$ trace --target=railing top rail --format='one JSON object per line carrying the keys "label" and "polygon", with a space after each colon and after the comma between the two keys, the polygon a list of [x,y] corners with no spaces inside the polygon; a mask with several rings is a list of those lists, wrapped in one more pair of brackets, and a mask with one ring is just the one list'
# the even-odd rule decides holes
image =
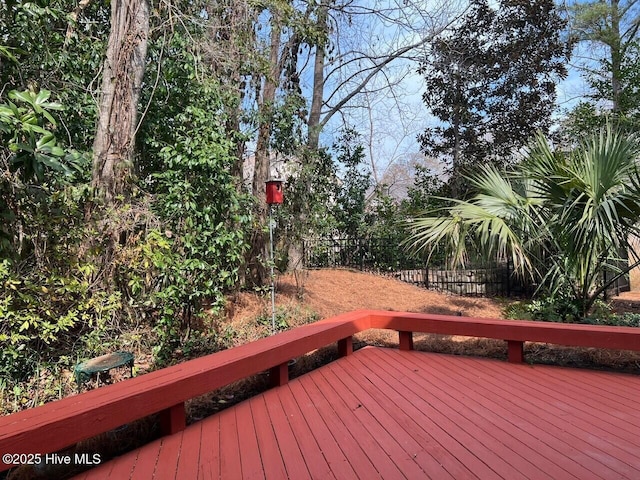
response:
{"label": "railing top rail", "polygon": [[[168,409],[189,399],[211,391],[238,380],[286,363],[291,359],[346,338],[370,328],[394,329],[403,332],[425,332],[501,339],[511,341],[533,341],[569,345],[619,349],[640,350],[640,329],[629,327],[613,327],[475,318],[429,314],[360,310],[307,325],[241,346],[189,361],[94,390],[0,418],[0,451],[14,453],[46,453],[56,451],[140,418]],[[0,471],[10,467],[0,463]]]}

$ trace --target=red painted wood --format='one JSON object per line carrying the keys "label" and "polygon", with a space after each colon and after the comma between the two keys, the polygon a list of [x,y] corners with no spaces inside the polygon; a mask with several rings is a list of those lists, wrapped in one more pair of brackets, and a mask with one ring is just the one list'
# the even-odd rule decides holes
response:
{"label": "red painted wood", "polygon": [[[343,339],[368,328],[384,328],[407,332],[424,332],[506,339],[512,342],[530,341],[603,348],[640,350],[640,329],[633,328],[559,324],[544,322],[511,321],[424,314],[370,311],[362,310],[308,325],[246,345],[197,359],[55,402],[33,409],[0,418],[0,451],[20,453],[52,452],[145,416],[173,408],[189,399],[267,369],[278,366],[280,372],[283,364],[290,359]],[[403,348],[411,346],[406,333],[402,342]],[[637,396],[628,393],[627,397],[632,403]],[[624,389],[623,383],[615,388]],[[0,470],[8,467],[0,464]]]}
{"label": "red painted wood", "polygon": [[347,356],[353,353],[353,336],[348,337],[343,339],[338,340],[338,353],[339,357]]}
{"label": "red painted wood", "polygon": [[145,480],[153,478],[162,444],[162,439],[153,442],[147,445],[143,448],[139,450],[136,462],[130,477],[133,480]]}
{"label": "red painted wood", "polygon": [[113,460],[92,469],[87,472],[84,478],[86,480],[97,480],[109,478],[129,479],[130,477],[138,457],[138,450],[136,450],[118,457]]}
{"label": "red painted wood", "polygon": [[321,448],[322,453],[333,475],[337,479],[350,479],[357,478],[357,475],[345,453],[342,450],[338,440],[334,436],[324,420],[317,410],[317,406],[313,402],[300,382],[300,377],[294,382],[289,383],[289,387],[300,409],[309,428],[313,434]]}
{"label": "red painted wood", "polygon": [[[561,413],[553,411],[556,401],[538,393],[536,384],[531,384],[521,375],[505,377],[512,369],[502,368],[492,373],[493,366],[491,362],[482,365],[479,372],[476,359],[465,359],[466,367],[455,367],[460,370],[461,384],[467,379],[473,382],[474,389],[483,393],[488,400],[482,407],[496,409],[493,405],[503,405],[506,409],[503,415],[506,420],[518,425],[521,430],[539,437],[552,448],[556,450],[565,458],[563,467],[571,466],[573,473],[580,478],[588,478],[595,475],[605,478],[635,478],[621,475],[611,467],[613,458],[618,454],[617,450],[601,450],[598,444],[588,444],[593,440],[597,440],[600,433],[597,429],[582,432],[573,426],[574,416],[571,412]],[[588,477],[581,475],[572,464],[573,460],[589,471]],[[505,385],[514,385],[515,381],[515,388],[510,392],[505,392]],[[518,367],[528,371],[540,368]],[[606,407],[615,410],[615,403]],[[576,400],[573,404],[578,405],[581,400]],[[536,421],[532,422],[533,417]]]}
{"label": "red painted wood", "polygon": [[[462,429],[480,439],[486,444],[494,444],[497,450],[503,450],[508,456],[508,463],[522,472],[530,479],[548,479],[550,474],[553,478],[579,479],[572,476],[562,469],[554,469],[547,459],[539,455],[527,445],[521,442],[519,429],[514,429],[500,421],[495,423],[487,420],[477,409],[473,408],[478,398],[474,395],[473,401],[469,402],[470,391],[464,387],[459,397],[454,393],[456,389],[437,381],[442,376],[452,375],[448,371],[439,371],[432,366],[420,364],[413,381],[408,387],[411,392],[418,396],[422,397],[425,391],[429,393],[425,400],[434,410],[456,424],[461,425]],[[375,352],[370,364],[391,375],[396,375],[407,368],[406,358],[397,358],[397,356],[379,355]],[[459,398],[466,399],[461,402]]]}
{"label": "red painted wood", "polygon": [[[396,417],[389,414],[388,406],[394,404],[371,384],[361,382],[357,370],[357,365],[349,365],[348,368],[340,364],[332,364],[324,367],[343,380],[348,388],[354,393],[367,411],[373,416],[383,429],[399,443],[407,456],[411,459],[431,478],[461,480],[477,478],[470,470],[460,463],[435,440],[431,431],[427,432],[409,416],[400,415]],[[400,458],[399,466],[407,462],[402,460],[404,455],[393,459]]]}
{"label": "red painted wood", "polygon": [[[605,374],[608,380],[607,385],[607,390],[602,388],[599,376],[590,371],[578,369],[574,370],[568,370],[569,374],[562,369],[553,378],[564,384],[566,388],[570,388],[581,390],[586,386],[593,391],[594,399],[600,402],[605,402],[614,401],[630,409],[635,412],[637,409],[638,392],[637,388],[633,388],[638,377],[620,373],[608,372]],[[630,382],[634,383],[630,389]],[[640,424],[635,426],[640,428]]]}
{"label": "red painted wood", "polygon": [[[496,450],[500,450],[504,448],[502,444],[491,437],[487,438],[484,431],[473,425],[467,425],[457,421],[434,408],[427,400],[410,389],[412,382],[401,382],[397,379],[381,372],[373,367],[360,356],[358,360],[362,363],[364,375],[380,389],[386,391],[388,396],[393,399],[399,409],[415,417],[418,423],[432,425],[440,432],[445,432],[454,439],[457,446],[450,441],[446,447],[465,464],[472,462],[476,464],[469,469],[486,477],[499,477],[507,479],[526,479],[525,475],[503,458],[495,454]],[[480,466],[478,460],[483,464],[482,471],[478,470]],[[443,434],[439,433],[436,438],[441,439]],[[468,455],[473,452],[474,460]]]}
{"label": "red painted wood", "polygon": [[160,428],[163,435],[171,435],[181,431],[186,427],[186,419],[184,403],[180,403],[164,410],[159,413]]}
{"label": "red painted wood", "polygon": [[[109,475],[103,475],[105,476],[98,475],[94,477],[89,476],[87,479],[94,478],[98,479],[103,478],[121,478],[123,479],[130,478],[136,463],[138,460],[138,451],[134,451],[117,458],[117,461],[109,462],[113,465],[113,469],[109,473]],[[100,467],[93,470],[99,471]]]}
{"label": "red painted wood", "polygon": [[181,449],[183,442],[184,431],[163,438],[161,447],[159,452],[155,470],[155,478],[177,479],[177,467],[182,450]]}
{"label": "red painted wood", "polygon": [[[370,461],[383,478],[402,478],[403,474],[398,467],[395,460],[386,452],[385,445],[394,443],[393,437],[384,431],[379,431],[379,437],[372,436],[365,423],[356,416],[358,411],[364,409],[361,403],[356,400],[348,404],[343,400],[351,394],[337,379],[333,378],[336,382],[330,383],[321,372],[311,377],[317,389],[318,394],[326,396],[327,400],[331,405],[337,418],[350,433],[354,440],[360,445]],[[417,468],[413,468],[414,475],[424,476],[424,472]]]}
{"label": "red painted wood", "polygon": [[291,427],[278,397],[274,395],[266,402],[266,407],[274,432],[280,452],[287,452],[282,456],[288,478],[295,479],[311,479],[309,472],[303,457],[296,438],[292,431]]}
{"label": "red painted wood", "polygon": [[[330,388],[334,390],[340,399],[340,411],[353,418],[347,423],[352,423],[356,421],[360,424],[360,428],[365,429],[360,434],[365,435],[376,441],[386,456],[394,462],[407,478],[422,478],[427,476],[426,471],[420,467],[414,456],[422,448],[416,444],[411,447],[406,446],[407,442],[400,443],[397,439],[405,433],[398,424],[393,424],[385,429],[385,423],[370,410],[371,406],[365,402],[361,396],[356,396],[342,376],[338,375],[334,368],[322,369],[322,376],[326,384],[326,389]],[[446,476],[447,472],[443,470],[438,478],[453,478]],[[346,411],[343,406],[347,407]]]}
{"label": "red painted wood", "polygon": [[[610,380],[615,379],[616,375],[598,372],[590,372],[594,378],[602,377],[596,387],[585,383],[581,385],[574,385],[560,377],[546,375],[544,370],[536,368],[527,375],[526,379],[521,380],[526,385],[534,388],[541,399],[552,399],[554,407],[559,410],[557,414],[563,416],[570,413],[582,422],[585,429],[590,430],[594,425],[602,429],[604,438],[613,435],[613,441],[620,438],[624,443],[620,448],[629,448],[630,452],[634,451],[636,442],[640,447],[640,440],[637,434],[640,430],[640,413],[637,408],[631,405],[626,405],[611,395],[601,396],[603,385],[610,386]],[[640,377],[627,375],[628,382],[627,386],[628,390],[640,392]],[[517,377],[517,372],[504,372],[510,378]],[[603,409],[604,405],[615,404],[615,409]],[[608,393],[613,390],[607,387]]]}
{"label": "red painted wood", "polygon": [[[549,402],[546,395],[542,392],[538,393],[529,386],[544,384],[544,378],[536,382],[525,378],[522,383],[534,394],[527,396],[528,405],[531,410],[531,414],[540,417],[541,422],[547,422],[550,429],[558,429],[561,439],[566,438],[566,442],[585,452],[594,459],[601,462],[616,473],[613,475],[634,476],[640,477],[640,463],[637,458],[637,454],[640,442],[631,435],[624,440],[620,438],[620,432],[606,431],[609,427],[608,422],[603,422],[601,418],[609,416],[606,410],[619,408],[613,404],[608,405],[602,404],[600,413],[593,411],[593,415],[586,415],[579,413],[582,409],[582,400],[576,399]],[[608,455],[602,454],[614,450]],[[516,395],[524,400],[523,395]],[[489,382],[496,381],[490,377]],[[636,464],[633,468],[628,466]]]}
{"label": "red painted wood", "polygon": [[[218,479],[220,476],[220,446],[222,440],[220,436],[220,418],[217,414],[202,421],[200,448],[198,478],[200,480]],[[183,448],[193,448],[195,445],[191,442],[188,446],[183,444]]]}
{"label": "red painted wood", "polygon": [[[481,418],[486,425],[509,444],[511,449],[528,459],[537,466],[544,466],[546,474],[554,478],[587,478],[593,474],[589,471],[583,468],[572,460],[573,456],[579,455],[578,450],[567,456],[559,453],[558,448],[552,448],[545,443],[549,434],[535,422],[531,422],[531,417],[527,412],[521,413],[520,405],[511,404],[515,408],[507,409],[502,406],[510,403],[506,399],[510,396],[503,384],[501,393],[498,386],[485,396],[483,390],[478,387],[478,378],[465,378],[468,367],[457,362],[453,364],[447,362],[439,356],[431,355],[426,358],[410,358],[420,378],[415,382],[425,390],[431,392],[460,412],[464,412],[469,407],[464,400],[469,397],[469,390],[473,391],[474,398],[472,416]],[[511,385],[511,381],[503,379],[504,384]],[[511,440],[506,440],[505,434],[511,435]],[[504,397],[495,399],[497,395]],[[570,469],[565,466],[571,464]]]}
{"label": "red painted wood", "polygon": [[392,428],[386,427],[391,431],[397,432],[393,427],[394,423],[400,425],[404,431],[395,433],[397,437],[405,442],[415,442],[411,452],[424,470],[433,478],[445,478],[442,472],[443,468],[448,477],[456,479],[477,478],[489,478],[494,473],[445,430],[441,429],[436,423],[427,418],[419,422],[416,415],[422,415],[397,392],[384,388],[380,388],[381,379],[369,377],[366,382],[358,380],[365,376],[367,369],[362,362],[354,360],[350,365],[339,365],[335,366],[342,368],[345,375],[352,376],[350,383],[357,389],[361,388],[371,398],[368,408],[384,405],[383,411],[377,414],[376,418],[384,420],[387,424],[391,423]]}
{"label": "red painted wood", "polygon": [[180,446],[180,453],[176,470],[176,480],[185,479],[197,479],[199,469],[202,431],[203,421],[194,424],[182,432],[182,443]]}
{"label": "red painted wood", "polygon": [[249,400],[261,459],[266,479],[281,479],[286,478],[286,471],[281,452],[278,447],[272,424],[271,424],[266,407],[264,395],[260,395]]}
{"label": "red painted wood", "polygon": [[288,361],[271,368],[269,372],[270,378],[270,383],[272,387],[276,387],[284,385],[288,382],[289,378],[288,371]]}
{"label": "red painted wood", "polygon": [[219,414],[220,420],[220,442],[219,446],[220,454],[220,474],[221,478],[238,479],[243,478],[240,451],[241,446],[238,440],[238,429],[236,419],[236,409],[228,409],[223,411]]}
{"label": "red painted wood", "polygon": [[524,342],[520,341],[514,341],[508,340],[508,361],[511,363],[522,363],[524,359],[524,354],[523,350]]}
{"label": "red painted wood", "polygon": [[414,349],[413,335],[413,331],[399,331],[399,349],[403,351],[408,351]]}
{"label": "red painted wood", "polygon": [[[510,478],[545,479],[640,478],[640,438],[632,437],[633,426],[616,433],[622,418],[640,422],[640,413],[615,402],[608,384],[620,382],[621,375],[579,370],[582,379],[565,392],[560,386],[577,370],[554,367],[520,365],[481,359],[368,347],[191,426],[179,434],[143,447],[137,454],[142,461],[135,464],[134,476],[148,473],[152,466],[154,478],[290,478],[393,478],[481,479]],[[95,470],[129,472],[133,461],[120,468],[118,459]],[[192,451],[191,470],[185,475],[174,474],[188,459],[182,457]],[[640,378],[627,374],[629,389],[640,391]],[[607,397],[590,398],[597,390],[592,383],[607,393]],[[228,475],[220,474],[220,461],[228,463],[222,468]],[[587,385],[580,396],[579,384]]]}
{"label": "red painted wood", "polygon": [[[368,313],[363,311],[351,313],[311,324],[245,345],[207,356],[58,401],[30,410],[0,418],[0,451],[9,451],[19,453],[52,452],[143,417],[166,409],[192,398],[264,370],[368,328]],[[0,465],[0,469],[7,469],[5,465]]]}
{"label": "red painted wood", "polygon": [[633,350],[640,351],[640,330],[632,327],[615,327],[588,325],[565,324],[549,322],[507,320],[414,313],[370,311],[370,328],[383,328],[395,330],[493,338],[517,341],[531,341],[564,345]]}
{"label": "red painted wood", "polygon": [[313,404],[317,412],[344,454],[354,471],[356,471],[360,477],[369,479],[378,478],[382,478],[368,454],[364,445],[355,437],[355,433],[349,430],[343,422],[338,419],[332,404],[317,387],[310,376],[302,376],[299,382],[302,386]]}
{"label": "red painted wood", "polygon": [[243,479],[264,479],[265,477],[261,459],[254,426],[254,422],[250,406],[248,402],[242,402],[235,408],[238,433],[238,443],[240,447],[239,451],[240,455]]}
{"label": "red painted wood", "polygon": [[289,386],[277,390],[278,398],[287,417],[291,426],[292,431],[297,439],[299,447],[312,478],[327,479],[331,479],[335,478],[323,454],[323,450],[316,439],[317,432],[311,430]]}

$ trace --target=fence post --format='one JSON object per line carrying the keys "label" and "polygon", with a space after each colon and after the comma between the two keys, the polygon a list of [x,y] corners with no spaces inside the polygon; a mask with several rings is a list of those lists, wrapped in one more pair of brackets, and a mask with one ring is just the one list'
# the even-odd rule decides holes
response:
{"label": "fence post", "polygon": [[511,280],[512,276],[511,273],[511,264],[510,259],[511,258],[507,257],[507,286],[507,297],[511,297]]}

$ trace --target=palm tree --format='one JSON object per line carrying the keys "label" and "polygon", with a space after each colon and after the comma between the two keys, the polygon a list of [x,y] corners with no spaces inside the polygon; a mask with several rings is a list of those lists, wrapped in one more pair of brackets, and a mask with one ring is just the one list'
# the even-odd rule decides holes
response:
{"label": "palm tree", "polygon": [[[569,153],[553,150],[542,135],[538,135],[523,161],[511,172],[503,173],[488,165],[468,179],[477,194],[469,200],[453,200],[451,206],[432,212],[411,222],[412,234],[408,244],[418,249],[426,249],[430,254],[437,248],[445,247],[453,266],[464,264],[469,246],[473,245],[488,257],[511,261],[519,275],[528,276],[553,297],[567,291],[585,316],[596,299],[618,278],[640,263],[640,258],[632,247],[632,240],[640,235],[640,176],[638,160],[639,147],[636,139],[608,126],[584,140],[579,146]],[[632,259],[628,266],[620,267],[620,263],[629,251]],[[604,282],[604,270],[615,272],[614,276]]]}

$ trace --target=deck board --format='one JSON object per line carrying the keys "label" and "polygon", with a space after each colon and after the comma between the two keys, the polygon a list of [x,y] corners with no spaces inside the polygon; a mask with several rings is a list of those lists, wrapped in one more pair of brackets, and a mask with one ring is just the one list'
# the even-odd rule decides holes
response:
{"label": "deck board", "polygon": [[640,390],[640,376],[546,366],[517,365],[486,359],[369,347],[359,351],[188,427],[182,432],[161,439],[82,474],[77,478],[214,479],[240,478],[383,479],[543,479],[576,480],[621,478],[640,479],[640,409],[636,408]]}
{"label": "deck board", "polygon": [[[529,370],[526,376],[515,377],[507,372],[505,377],[521,381],[521,387],[512,389],[511,393],[528,409],[532,418],[539,418],[547,424],[547,432],[561,439],[567,445],[572,445],[610,470],[607,474],[603,470],[604,478],[615,478],[621,475],[625,478],[640,478],[637,459],[638,447],[636,441],[634,446],[628,445],[618,442],[596,424],[603,416],[609,419],[609,415],[601,411],[595,411],[590,421],[582,421],[577,413],[580,408],[575,406],[581,403],[579,399],[550,401],[536,389],[527,387],[538,386],[545,379],[539,378],[537,383],[531,379],[536,373],[537,368],[521,366]],[[489,377],[481,373],[480,378],[488,384],[497,385],[499,381],[494,377]],[[501,373],[492,366],[488,366],[496,374]],[[592,372],[597,375],[603,372]],[[505,399],[512,402],[516,399]],[[597,435],[590,434],[595,430]],[[634,463],[636,468],[631,467]]]}
{"label": "deck board", "polygon": [[[526,388],[527,384],[524,375],[513,377],[504,371],[496,371],[503,374],[502,380],[498,381],[497,377],[474,371],[478,366],[472,362],[463,370],[459,364],[453,373],[459,380],[467,380],[474,390],[483,393],[485,401],[480,404],[486,411],[495,410],[501,405],[500,413],[505,420],[515,423],[523,432],[530,431],[550,447],[565,457],[563,468],[571,468],[570,473],[581,478],[635,478],[633,477],[620,477],[616,470],[606,466],[610,461],[609,456],[616,452],[611,451],[604,455],[603,461],[598,461],[599,451],[587,442],[581,432],[574,429],[572,425],[553,413],[553,403],[539,396],[537,390]],[[527,369],[527,374],[531,374],[530,367],[522,366]],[[509,386],[509,390],[504,388],[505,383]]]}
{"label": "deck board", "polygon": [[270,418],[269,419],[264,397],[261,395],[250,399],[251,410],[255,428],[261,458],[264,471],[267,479],[279,479],[286,478],[286,470],[282,456],[282,452],[278,445]]}
{"label": "deck board", "polygon": [[[418,395],[425,391],[431,392],[428,400],[431,406],[439,412],[453,419],[458,419],[456,423],[469,426],[467,431],[486,445],[496,445],[501,449],[510,452],[509,464],[531,480],[548,478],[548,474],[539,467],[545,464],[540,463],[540,458],[536,458],[536,452],[521,442],[518,437],[519,431],[504,422],[492,422],[481,415],[477,408],[471,408],[464,400],[464,393],[460,391],[459,400],[455,389],[442,382],[440,377],[427,380],[420,377],[418,364],[418,377],[412,381],[413,386],[408,386]],[[406,364],[398,363],[394,359],[385,362],[385,358],[377,358],[371,363],[382,371],[389,371],[393,374],[392,366],[397,373]],[[441,375],[446,372],[442,371]]]}
{"label": "deck board", "polygon": [[[521,455],[525,456],[537,465],[544,465],[546,474],[555,478],[578,479],[585,478],[590,472],[561,454],[556,449],[551,447],[540,439],[546,437],[546,431],[531,423],[530,420],[514,413],[502,406],[502,401],[497,402],[495,397],[491,398],[484,397],[481,390],[477,389],[476,406],[474,410],[476,414],[511,436],[511,447]],[[446,377],[436,380],[425,375],[425,379],[431,383],[433,389],[439,389],[451,392],[454,405],[460,402],[455,397],[464,398],[460,386],[457,382]],[[578,470],[575,476],[562,466],[568,463],[573,463],[573,469]],[[447,363],[446,367],[451,371],[452,366]],[[453,370],[453,374],[462,374],[457,370]]]}
{"label": "deck board", "polygon": [[426,473],[415,463],[397,441],[393,431],[385,430],[371,413],[360,402],[347,387],[341,382],[339,378],[327,371],[323,371],[320,375],[313,377],[319,389],[326,391],[333,388],[339,397],[334,404],[336,412],[347,427],[369,444],[370,448],[365,445],[365,450],[369,453],[370,458],[374,458],[376,467],[384,478],[404,476],[409,479],[424,477]]}
{"label": "deck board", "polygon": [[[182,432],[183,443],[186,436],[191,436],[198,439],[198,443],[194,442],[192,445],[186,444],[181,445],[176,471],[176,478],[193,479],[198,479],[198,468],[200,457],[200,451],[201,447],[200,442],[202,431],[202,422],[198,422],[189,429]],[[122,478],[127,478],[123,476]]]}
{"label": "deck board", "polygon": [[[343,365],[333,364],[326,368],[333,373],[352,389],[365,409],[370,412],[380,424],[402,447],[411,461],[415,462],[427,476],[440,479],[477,479],[463,464],[456,465],[455,458],[446,450],[439,445],[428,432],[409,415],[401,415],[395,418],[389,414],[388,406],[393,404],[380,396],[380,392],[367,382],[362,382],[360,376],[356,382],[352,375],[355,373],[353,368],[345,369]],[[452,469],[456,475],[449,474]],[[408,467],[404,467],[403,471],[408,471]],[[447,464],[447,469],[444,468],[443,464]]]}
{"label": "deck board", "polygon": [[242,478],[241,446],[238,440],[239,435],[236,417],[237,409],[228,409],[220,412],[220,442],[219,446],[220,454],[220,474],[221,478]]}
{"label": "deck board", "polygon": [[[193,425],[186,429],[188,442],[182,449],[200,448],[198,467],[198,479],[203,480],[212,479],[216,479],[220,477],[220,419],[220,415],[215,415],[201,422],[200,435],[192,433]],[[168,474],[167,478],[171,478]]]}
{"label": "deck board", "polygon": [[311,478],[296,438],[292,431],[290,424],[282,406],[280,399],[277,395],[274,401],[266,402],[266,406],[269,417],[273,426],[276,439],[280,449],[287,448],[287,455],[282,455],[283,461],[288,477],[303,480]]}
{"label": "deck board", "polygon": [[[598,391],[585,387],[582,392],[569,388],[565,382],[547,386],[539,386],[536,391],[540,395],[536,397],[542,402],[549,413],[553,413],[560,417],[571,415],[572,425],[588,433],[594,426],[601,431],[600,439],[605,439],[620,449],[625,450],[632,454],[637,454],[637,448],[632,445],[637,439],[638,427],[628,422],[634,419],[627,414],[626,419],[617,418],[613,415],[607,415],[605,419],[600,417],[602,401],[593,401]],[[535,371],[530,373],[532,381],[540,382],[544,380],[544,373]],[[618,402],[619,411],[625,411],[624,405]],[[513,374],[507,374],[508,378],[513,378]],[[532,383],[527,384],[533,388]],[[549,406],[548,401],[553,400]]]}
{"label": "deck board", "polygon": [[311,429],[305,420],[304,415],[300,409],[288,385],[279,389],[278,394],[282,406],[290,422],[291,427],[293,431],[312,478],[323,478],[329,480],[336,478],[329,466],[318,443],[317,437]]}
{"label": "deck board", "polygon": [[253,418],[250,406],[248,402],[242,402],[235,410],[238,429],[238,440],[241,463],[242,478],[247,479],[264,479],[265,475],[260,456]]}
{"label": "deck board", "polygon": [[[389,389],[399,392],[407,405],[411,405],[418,422],[422,423],[428,420],[433,421],[441,430],[445,431],[489,468],[493,471],[492,476],[507,479],[527,479],[524,473],[527,469],[511,451],[505,451],[508,447],[490,436],[483,430],[473,423],[465,421],[457,412],[447,408],[445,404],[438,402],[431,392],[420,389],[411,381],[402,381],[402,371],[388,368],[380,369],[381,365],[370,359],[366,366],[370,370],[364,374],[377,379],[380,390]],[[501,456],[494,455],[496,451],[506,452]],[[473,403],[473,398],[467,399]],[[514,466],[511,462],[519,464]]]}

